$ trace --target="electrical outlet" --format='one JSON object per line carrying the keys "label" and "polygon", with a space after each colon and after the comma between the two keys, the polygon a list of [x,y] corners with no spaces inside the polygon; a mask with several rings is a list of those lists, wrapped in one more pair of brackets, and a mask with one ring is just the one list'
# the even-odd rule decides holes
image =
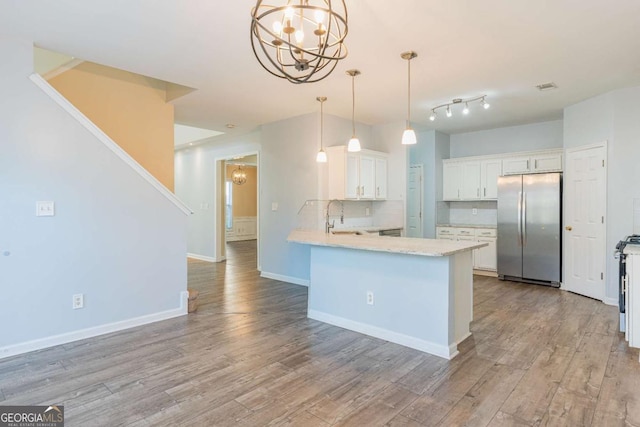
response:
{"label": "electrical outlet", "polygon": [[365,216],[370,216],[370,210],[367,206],[367,208],[365,208]]}
{"label": "electrical outlet", "polygon": [[37,201],[36,204],[36,216],[53,216],[55,215],[55,211],[54,202],[52,201]]}
{"label": "electrical outlet", "polygon": [[372,291],[367,291],[367,295],[366,293],[367,299],[367,304],[370,305],[374,305],[374,295]]}
{"label": "electrical outlet", "polygon": [[84,304],[84,301],[83,294],[74,294],[72,298],[72,305],[73,309],[79,309],[83,308]]}
{"label": "electrical outlet", "polygon": [[477,215],[478,211],[477,208],[472,208],[472,215]]}

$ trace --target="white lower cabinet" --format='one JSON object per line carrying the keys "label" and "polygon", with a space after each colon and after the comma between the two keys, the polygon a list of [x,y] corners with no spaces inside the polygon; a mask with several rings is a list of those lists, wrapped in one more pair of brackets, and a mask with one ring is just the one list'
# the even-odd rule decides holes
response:
{"label": "white lower cabinet", "polygon": [[496,229],[492,228],[451,227],[436,227],[436,235],[437,239],[480,242],[488,243],[488,246],[473,250],[472,254],[473,260],[473,268],[477,270],[483,270],[493,272],[497,272],[497,238]]}

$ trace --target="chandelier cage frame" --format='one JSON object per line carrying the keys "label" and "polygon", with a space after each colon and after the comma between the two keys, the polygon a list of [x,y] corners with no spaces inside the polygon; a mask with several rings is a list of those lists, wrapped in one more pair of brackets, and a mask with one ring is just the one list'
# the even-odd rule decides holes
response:
{"label": "chandelier cage frame", "polygon": [[[251,46],[256,58],[263,68],[271,74],[297,84],[317,82],[327,77],[335,68],[339,60],[346,58],[348,51],[344,41],[348,33],[348,18],[346,5],[344,0],[332,2],[342,4],[343,18],[333,6],[331,0],[321,0],[320,3],[326,6],[310,5],[308,0],[300,0],[298,5],[289,0],[285,5],[279,6],[264,5],[262,0],[258,0],[251,12],[252,17],[251,30]],[[296,42],[295,37],[296,28],[303,28],[303,33],[317,36],[319,43],[310,47]],[[271,15],[277,17],[282,29],[280,35],[264,24]],[[326,26],[313,20],[312,16],[315,11],[326,13]],[[288,23],[285,12],[290,7],[294,12]],[[260,47],[259,51],[256,47],[257,42]],[[292,70],[298,71],[296,76]]]}

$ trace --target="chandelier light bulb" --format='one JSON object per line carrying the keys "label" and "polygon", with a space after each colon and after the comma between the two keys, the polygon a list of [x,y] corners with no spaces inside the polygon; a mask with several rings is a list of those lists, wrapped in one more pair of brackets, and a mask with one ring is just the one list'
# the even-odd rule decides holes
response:
{"label": "chandelier light bulb", "polygon": [[302,44],[304,40],[304,32],[301,30],[297,30],[295,33],[295,39],[298,44]]}
{"label": "chandelier light bulb", "polygon": [[281,22],[279,21],[274,21],[272,27],[273,31],[276,36],[281,36],[282,34],[283,26]]}
{"label": "chandelier light bulb", "polygon": [[320,25],[320,24],[324,23],[325,14],[324,11],[318,10],[317,9],[314,13],[314,16],[316,23]]}
{"label": "chandelier light bulb", "polygon": [[284,15],[286,19],[290,20],[293,18],[294,14],[294,9],[291,7],[287,7],[284,12]]}
{"label": "chandelier light bulb", "polygon": [[449,105],[448,107],[447,105],[446,114],[446,115],[448,118],[452,117],[452,112]]}

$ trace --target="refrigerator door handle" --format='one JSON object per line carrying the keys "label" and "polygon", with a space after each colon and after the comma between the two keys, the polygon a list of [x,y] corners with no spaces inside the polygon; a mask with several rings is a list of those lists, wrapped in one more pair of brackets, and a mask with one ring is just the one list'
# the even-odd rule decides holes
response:
{"label": "refrigerator door handle", "polygon": [[522,246],[526,246],[527,235],[526,228],[526,210],[527,212],[526,203],[526,192],[523,192],[522,195]]}
{"label": "refrigerator door handle", "polygon": [[518,192],[518,204],[517,209],[518,207],[517,216],[517,223],[518,243],[521,247],[523,243],[522,238],[522,193],[523,195],[522,191]]}

